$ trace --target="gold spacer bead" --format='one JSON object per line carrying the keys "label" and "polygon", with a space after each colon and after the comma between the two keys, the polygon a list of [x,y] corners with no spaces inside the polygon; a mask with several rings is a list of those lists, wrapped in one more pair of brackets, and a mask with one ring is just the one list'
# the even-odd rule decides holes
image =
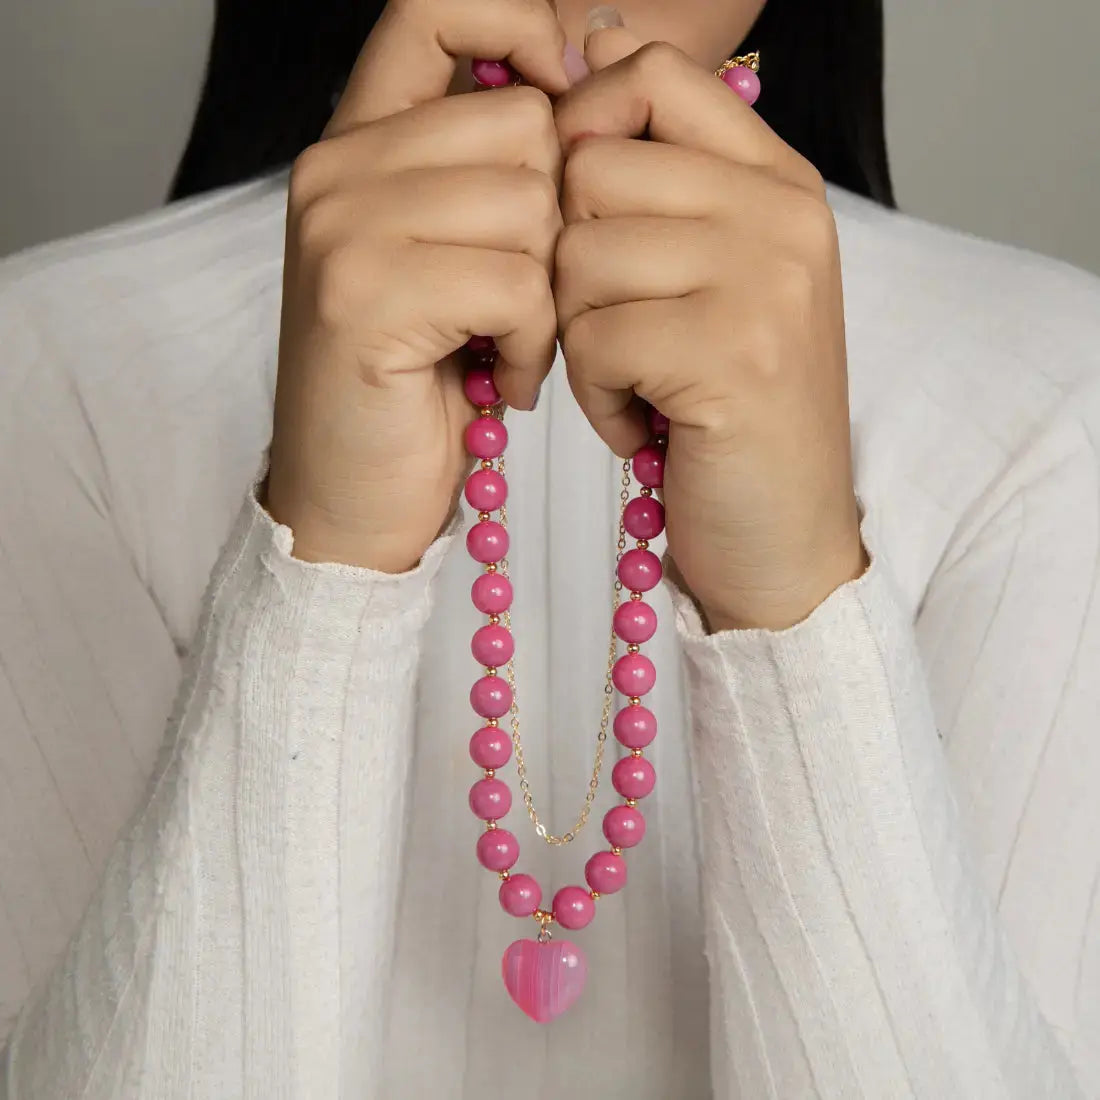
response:
{"label": "gold spacer bead", "polygon": [[648,498],[653,496],[653,489],[649,487],[642,487],[639,491],[640,496]]}
{"label": "gold spacer bead", "polygon": [[484,775],[486,779],[491,779],[495,778],[495,769],[489,768],[484,770]]}
{"label": "gold spacer bead", "polygon": [[490,718],[486,720],[486,725],[491,728],[497,728],[499,725],[499,720],[495,718]]}
{"label": "gold spacer bead", "polygon": [[627,647],[628,653],[633,654],[638,654],[640,651],[640,646],[636,643],[630,643]]}
{"label": "gold spacer bead", "polygon": [[610,850],[613,854],[617,856],[621,856],[622,852],[622,848],[618,846],[612,846]]}
{"label": "gold spacer bead", "polygon": [[496,821],[488,820],[486,822],[487,831],[495,831],[498,827]]}
{"label": "gold spacer bead", "polygon": [[641,758],[643,755],[643,750],[640,748],[636,748],[631,750],[631,756],[637,758]]}
{"label": "gold spacer bead", "polygon": [[641,705],[641,701],[640,697],[632,696],[634,697],[629,697],[629,704],[633,706],[637,706]]}
{"label": "gold spacer bead", "polygon": [[636,592],[631,592],[630,599],[635,602],[640,602],[643,598],[643,593],[634,591]]}
{"label": "gold spacer bead", "polygon": [[494,666],[489,666],[485,669],[487,677],[493,677],[497,676],[497,670]]}
{"label": "gold spacer bead", "polygon": [[483,459],[480,464],[482,470],[491,470],[493,467],[493,462],[488,459]]}
{"label": "gold spacer bead", "polygon": [[625,799],[625,805],[634,809],[637,805],[637,800],[632,798]]}
{"label": "gold spacer bead", "polygon": [[533,915],[535,920],[542,924],[546,924],[553,923],[555,918],[551,912],[541,909],[537,909]]}
{"label": "gold spacer bead", "polygon": [[592,890],[594,891],[590,891],[590,896],[593,901],[599,900],[601,896],[599,892]]}
{"label": "gold spacer bead", "polygon": [[498,567],[496,563],[489,563],[485,565],[485,572],[489,574],[494,574],[498,571]]}
{"label": "gold spacer bead", "polygon": [[649,547],[649,541],[645,539],[641,539],[637,541],[637,548],[641,550],[647,550]]}
{"label": "gold spacer bead", "polygon": [[480,415],[485,416],[492,416],[494,411],[493,406],[481,406],[479,409]]}
{"label": "gold spacer bead", "polygon": [[498,876],[501,881],[507,881],[510,877],[510,871],[504,870],[500,872],[499,871]]}
{"label": "gold spacer bead", "polygon": [[490,518],[490,513],[486,511],[480,511],[478,514],[479,521],[483,522],[487,522]]}
{"label": "gold spacer bead", "polygon": [[500,621],[500,616],[496,614],[491,614],[488,621],[490,625],[499,625]]}

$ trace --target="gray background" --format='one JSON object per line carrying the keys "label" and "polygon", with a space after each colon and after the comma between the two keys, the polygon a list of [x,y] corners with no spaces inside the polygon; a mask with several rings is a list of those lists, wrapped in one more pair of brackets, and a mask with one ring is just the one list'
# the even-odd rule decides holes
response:
{"label": "gray background", "polygon": [[[1100,2],[1089,0],[887,0],[887,128],[901,207],[934,220],[1052,254],[1100,272],[1100,69],[1095,47],[1100,38]],[[199,88],[213,15],[213,0],[0,0],[0,254],[105,223],[154,207],[161,203],[188,131]]]}

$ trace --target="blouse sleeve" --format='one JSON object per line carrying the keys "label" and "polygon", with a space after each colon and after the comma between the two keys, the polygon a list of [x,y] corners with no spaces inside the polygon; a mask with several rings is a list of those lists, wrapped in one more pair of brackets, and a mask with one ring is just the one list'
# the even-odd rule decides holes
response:
{"label": "blouse sleeve", "polygon": [[689,600],[674,592],[692,702],[694,751],[701,808],[705,925],[712,986],[713,1072],[716,1096],[1071,1099],[1100,1094],[1100,915],[1093,910],[1100,853],[1100,603],[1098,599],[1098,458],[1082,425],[1065,422],[1022,457],[970,512],[927,589],[918,614],[908,611],[876,535],[874,514],[864,514],[863,535],[872,563],[864,576],[839,588],[806,620],[783,632],[748,630],[705,636]]}
{"label": "blouse sleeve", "polygon": [[9,1100],[105,1100],[141,1096],[263,1100],[291,1096],[376,1095],[385,978],[394,931],[407,767],[422,628],[429,613],[432,581],[451,537],[438,539],[415,571],[396,577],[346,567],[309,565],[291,558],[292,537],[249,498],[213,576],[191,661],[144,804],[113,851],[99,888],[51,979],[25,1009],[0,1060],[0,1095]]}

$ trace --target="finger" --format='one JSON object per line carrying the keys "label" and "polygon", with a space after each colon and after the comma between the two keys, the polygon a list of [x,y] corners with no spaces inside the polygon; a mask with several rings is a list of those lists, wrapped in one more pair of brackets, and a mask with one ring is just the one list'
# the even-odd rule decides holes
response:
{"label": "finger", "polygon": [[584,140],[575,146],[564,168],[560,208],[567,223],[592,218],[657,215],[672,218],[699,218],[713,214],[714,194],[729,194],[736,167],[728,162],[693,150],[659,143],[628,139],[593,137]]}
{"label": "finger", "polygon": [[453,245],[423,244],[410,249],[410,261],[416,268],[402,278],[410,289],[409,308],[413,328],[425,331],[427,341],[442,335],[447,346],[436,358],[460,346],[474,334],[494,337],[502,357],[496,369],[496,385],[503,399],[515,409],[531,409],[554,360],[556,348],[557,323],[549,278],[544,267],[526,255]]}
{"label": "finger", "polygon": [[681,298],[709,284],[716,262],[707,226],[703,221],[637,217],[577,222],[566,229],[558,239],[555,290],[559,329],[564,331],[577,316],[588,310],[629,302]]}
{"label": "finger", "polygon": [[683,363],[683,348],[693,346],[699,328],[704,322],[704,296],[696,293],[686,300],[634,301],[582,313],[561,333],[569,383],[581,409],[598,434],[619,457],[628,457],[647,441],[648,432],[635,397],[641,397],[680,424],[692,425],[689,409],[695,406],[692,391],[700,374]]}
{"label": "finger", "polygon": [[545,0],[428,0],[390,0],[366,42],[326,132],[326,137],[445,95],[453,77],[457,57],[484,57],[508,61],[528,82],[549,94],[560,94],[570,87],[563,60],[566,37],[554,11]]}
{"label": "finger", "polygon": [[614,37],[612,56],[622,52],[628,32],[622,29],[599,30],[589,38],[587,56],[594,74],[561,98],[555,108],[559,137],[567,153],[580,136],[590,134],[635,137],[646,135],[654,141],[681,146],[769,170],[794,182],[812,185],[818,177],[812,166],[773,132],[770,127],[727,86],[673,46],[663,43],[640,44],[634,53],[601,68],[602,40]]}
{"label": "finger", "polygon": [[356,128],[327,144],[345,147],[336,155],[362,158],[365,168],[373,173],[399,172],[411,168],[453,165],[498,164],[537,169],[557,180],[560,176],[561,154],[551,106],[544,94],[530,87],[507,87],[493,90],[491,95],[456,95],[418,105],[401,115],[384,118],[370,128]]}
{"label": "finger", "polygon": [[375,211],[375,218],[382,213],[387,230],[417,243],[459,245],[526,254],[548,271],[552,270],[557,240],[562,224],[554,183],[546,174],[525,168],[504,169],[497,167],[474,166],[448,169],[414,170],[394,176],[384,211]]}

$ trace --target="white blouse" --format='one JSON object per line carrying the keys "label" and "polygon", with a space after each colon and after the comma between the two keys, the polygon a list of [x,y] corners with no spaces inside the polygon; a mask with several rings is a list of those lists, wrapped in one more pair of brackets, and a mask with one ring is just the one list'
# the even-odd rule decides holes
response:
{"label": "white blouse", "polygon": [[[473,566],[451,536],[434,545],[416,571],[398,578],[292,560],[292,533],[271,523],[247,495],[270,431],[285,191],[281,178],[227,192],[0,264],[0,1042],[4,1100],[561,1097],[690,1100],[707,1097],[971,1100],[1100,1097],[1100,592],[1100,283],[1057,263],[946,232],[834,191],[845,265],[857,482],[872,566],[793,629],[704,635],[688,601],[668,588],[658,591],[656,788],[624,892],[600,899],[594,924],[570,936],[589,957],[584,997],[554,1024],[535,1025],[509,1002],[499,975],[504,948],[536,928],[499,910],[496,877],[478,867],[466,791],[479,774],[469,759]],[[568,828],[583,800],[603,697],[618,468],[586,425],[557,369],[536,414],[509,414],[518,694],[534,797],[553,829]],[[546,891],[579,881],[612,795],[606,782],[589,827],[564,851],[538,842],[518,800],[507,820]]]}

